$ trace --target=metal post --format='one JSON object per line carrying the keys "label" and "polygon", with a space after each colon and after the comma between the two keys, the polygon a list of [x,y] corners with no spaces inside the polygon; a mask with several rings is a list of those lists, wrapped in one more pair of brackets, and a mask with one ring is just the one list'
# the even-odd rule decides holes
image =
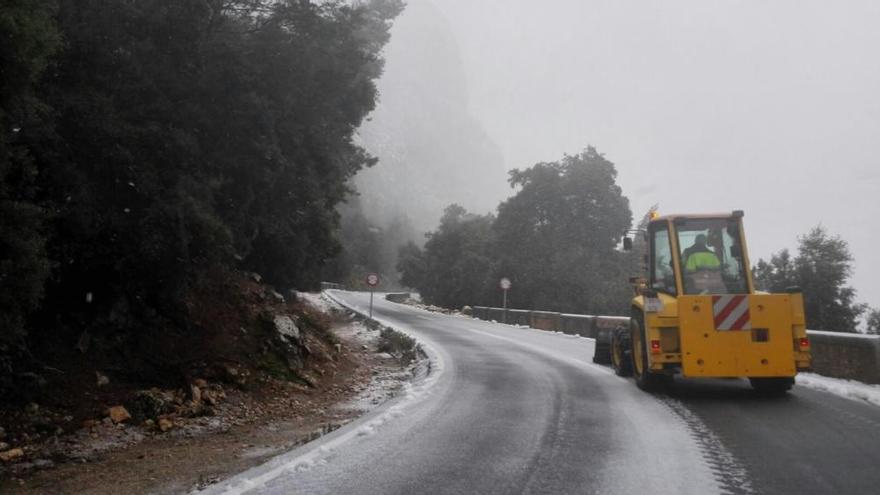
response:
{"label": "metal post", "polygon": [[506,324],[507,310],[507,294],[508,290],[504,288],[503,293],[503,314],[502,323]]}
{"label": "metal post", "polygon": [[370,293],[370,301],[369,314],[369,318],[372,319],[373,307],[373,290],[371,290]]}

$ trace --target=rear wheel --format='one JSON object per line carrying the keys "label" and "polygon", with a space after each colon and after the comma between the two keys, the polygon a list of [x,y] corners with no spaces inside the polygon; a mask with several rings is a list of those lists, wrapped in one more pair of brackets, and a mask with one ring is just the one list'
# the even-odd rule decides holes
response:
{"label": "rear wheel", "polygon": [[612,333],[611,348],[611,364],[617,376],[632,376],[632,363],[630,355],[629,346],[622,331],[616,330]]}
{"label": "rear wheel", "polygon": [[647,348],[645,344],[645,334],[642,314],[638,313],[633,315],[630,321],[630,331],[632,371],[635,378],[636,384],[640,389],[647,391],[655,391],[665,386],[670,380],[669,375],[654,373],[650,372],[647,357]]}
{"label": "rear wheel", "polygon": [[759,394],[773,396],[783,395],[791,389],[795,382],[794,377],[767,377],[765,378],[749,378],[751,385]]}

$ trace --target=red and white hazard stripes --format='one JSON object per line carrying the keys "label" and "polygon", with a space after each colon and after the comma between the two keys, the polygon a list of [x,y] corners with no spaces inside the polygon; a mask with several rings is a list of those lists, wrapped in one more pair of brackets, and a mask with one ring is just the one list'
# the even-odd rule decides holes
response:
{"label": "red and white hazard stripes", "polygon": [[751,329],[749,306],[749,301],[747,295],[724,295],[720,296],[713,296],[713,305],[714,325],[717,330],[747,330]]}

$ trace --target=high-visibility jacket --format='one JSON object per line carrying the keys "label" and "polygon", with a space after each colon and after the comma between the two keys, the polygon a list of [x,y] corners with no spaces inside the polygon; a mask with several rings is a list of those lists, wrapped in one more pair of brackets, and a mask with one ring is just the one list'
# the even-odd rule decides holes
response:
{"label": "high-visibility jacket", "polygon": [[686,265],[686,272],[691,273],[700,270],[706,270],[704,269],[715,270],[720,269],[720,262],[714,253],[703,251],[693,253],[687,258]]}

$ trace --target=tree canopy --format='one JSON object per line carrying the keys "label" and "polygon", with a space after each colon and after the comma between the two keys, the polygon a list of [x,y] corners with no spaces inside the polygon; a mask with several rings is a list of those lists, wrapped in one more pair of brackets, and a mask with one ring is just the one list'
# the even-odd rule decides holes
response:
{"label": "tree canopy", "polygon": [[11,345],[19,342],[24,334],[26,316],[38,307],[44,292],[44,283],[49,274],[50,262],[46,253],[46,223],[50,215],[39,200],[37,187],[40,170],[28,145],[27,135],[31,128],[45,125],[47,109],[37,90],[38,83],[45,69],[60,48],[60,34],[52,18],[53,12],[46,3],[38,0],[6,3],[0,13],[0,85],[0,330],[0,375],[8,375],[11,366],[8,360]]}
{"label": "tree canopy", "polygon": [[594,148],[590,147],[580,154],[566,156],[558,162],[540,163],[526,170],[511,171],[510,184],[519,192],[498,207],[498,217],[493,229],[499,261],[499,273],[510,278],[515,288],[511,293],[511,301],[519,307],[573,312],[614,314],[628,311],[628,289],[624,255],[615,249],[620,239],[631,226],[632,218],[628,200],[616,182],[617,173],[614,165]]}
{"label": "tree canopy", "polygon": [[471,214],[459,205],[453,204],[445,209],[437,230],[429,233],[423,251],[412,242],[402,247],[399,254],[398,268],[402,273],[402,283],[412,284],[419,289],[421,295],[426,301],[447,307],[459,307],[485,300],[493,272],[490,254],[493,216]]}
{"label": "tree canopy", "polygon": [[754,270],[756,284],[760,290],[771,292],[783,292],[790,287],[799,287],[803,290],[807,325],[811,329],[845,332],[857,332],[859,318],[866,310],[866,306],[855,302],[855,290],[847,284],[852,271],[852,257],[847,242],[838,236],[831,236],[821,224],[799,238],[798,254],[793,259],[787,248],[772,255],[769,261],[759,260]]}
{"label": "tree canopy", "polygon": [[620,238],[629,229],[632,219],[628,201],[617,184],[615,166],[591,146],[580,154],[564,157],[559,162],[539,163],[530,168],[510,172],[510,185],[517,190],[515,195],[498,206],[498,217],[473,215],[455,204],[447,208],[436,232],[431,233],[423,251],[411,244],[401,250],[399,267],[405,283],[414,285],[428,302],[453,307],[469,304],[500,304],[499,279],[507,276],[514,284],[509,294],[511,307],[624,315],[628,310],[629,290],[627,282],[633,258],[615,250]]}
{"label": "tree canopy", "polygon": [[880,310],[876,309],[870,310],[866,319],[866,327],[867,333],[872,334],[880,334]]}
{"label": "tree canopy", "polygon": [[[109,331],[118,326],[109,315],[124,307],[129,315],[124,333],[187,327],[186,296],[193,284],[214,268],[257,271],[278,287],[315,287],[326,262],[339,252],[336,206],[350,194],[350,177],[376,161],[354,142],[354,132],[377,102],[376,80],[382,71],[381,49],[389,38],[390,21],[403,9],[400,0],[371,0],[363,2],[281,0],[150,0],[136,1],[60,0],[53,2],[16,0],[0,12],[2,79],[0,90],[0,281],[3,344],[21,347],[28,327],[33,335]],[[29,326],[26,316],[38,308],[37,321]]]}

